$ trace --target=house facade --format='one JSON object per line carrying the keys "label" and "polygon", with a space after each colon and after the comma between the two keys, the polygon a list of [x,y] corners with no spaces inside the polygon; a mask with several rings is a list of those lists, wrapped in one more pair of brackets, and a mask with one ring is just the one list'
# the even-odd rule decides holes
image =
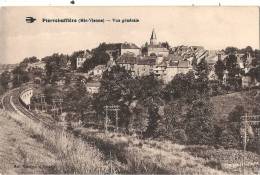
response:
{"label": "house facade", "polygon": [[86,88],[87,92],[91,94],[95,94],[98,93],[100,88],[101,84],[100,82],[90,82],[86,83]]}
{"label": "house facade", "polygon": [[93,75],[96,76],[102,76],[103,73],[106,69],[106,65],[100,65],[96,66],[93,70]]}
{"label": "house facade", "polygon": [[140,49],[136,44],[132,43],[124,42],[126,43],[119,43],[109,44],[108,43],[106,52],[111,56],[109,57],[114,57],[116,58],[121,56],[125,54],[131,54],[135,56],[141,55],[140,54]]}
{"label": "house facade", "polygon": [[92,55],[91,55],[90,51],[86,50],[76,58],[76,67],[77,69],[83,67],[84,62],[88,59],[90,59]]}

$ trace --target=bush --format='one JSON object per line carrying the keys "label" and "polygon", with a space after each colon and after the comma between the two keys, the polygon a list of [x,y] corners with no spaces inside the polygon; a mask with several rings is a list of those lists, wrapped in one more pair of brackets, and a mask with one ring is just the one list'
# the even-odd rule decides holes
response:
{"label": "bush", "polygon": [[222,166],[220,161],[211,160],[208,162],[206,162],[205,166],[208,166],[214,169],[222,170]]}
{"label": "bush", "polygon": [[186,124],[187,122],[186,131],[188,138],[188,142],[191,144],[203,144],[210,145],[214,143],[215,139],[215,128],[213,124],[212,106],[209,101],[202,99],[199,100],[194,102],[193,103],[192,108],[188,111],[187,115]]}
{"label": "bush", "polygon": [[182,144],[186,144],[188,140],[188,138],[186,134],[184,129],[177,129],[173,131],[173,139],[178,143]]}
{"label": "bush", "polygon": [[223,147],[228,148],[238,148],[240,145],[240,141],[236,138],[238,137],[233,136],[235,135],[230,129],[227,129],[223,130],[219,138],[220,143]]}

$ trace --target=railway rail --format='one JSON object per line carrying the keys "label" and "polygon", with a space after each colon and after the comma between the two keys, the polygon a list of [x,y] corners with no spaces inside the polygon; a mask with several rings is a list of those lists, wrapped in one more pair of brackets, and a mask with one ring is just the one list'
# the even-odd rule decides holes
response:
{"label": "railway rail", "polygon": [[11,91],[7,94],[2,97],[2,102],[3,108],[7,111],[18,113],[18,111],[20,112],[29,118],[37,122],[41,123],[45,126],[49,128],[53,128],[55,125],[55,121],[48,117],[45,117],[32,112],[28,110],[26,105],[24,104],[20,98],[20,93],[26,89],[24,88],[28,88],[28,86],[23,86],[25,87],[18,88]]}

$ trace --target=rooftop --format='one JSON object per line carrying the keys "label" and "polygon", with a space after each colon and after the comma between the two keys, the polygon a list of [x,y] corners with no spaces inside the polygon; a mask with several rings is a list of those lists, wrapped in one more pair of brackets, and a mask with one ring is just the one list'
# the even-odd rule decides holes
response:
{"label": "rooftop", "polygon": [[94,81],[86,83],[86,86],[89,87],[100,87],[101,85],[101,83],[99,82]]}
{"label": "rooftop", "polygon": [[128,43],[126,42],[121,44],[121,49],[140,49],[137,45],[133,43]]}
{"label": "rooftop", "polygon": [[102,70],[106,68],[106,65],[98,65],[93,69],[98,70]]}

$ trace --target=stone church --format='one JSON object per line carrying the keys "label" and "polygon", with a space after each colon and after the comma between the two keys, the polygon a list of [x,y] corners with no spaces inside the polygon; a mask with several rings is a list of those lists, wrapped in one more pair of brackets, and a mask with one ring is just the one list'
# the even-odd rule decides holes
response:
{"label": "stone church", "polygon": [[158,43],[157,41],[157,37],[154,29],[153,28],[152,33],[150,38],[150,42],[147,46],[147,55],[150,56],[154,55],[159,56],[168,56],[169,54],[169,49],[162,45],[162,43]]}

